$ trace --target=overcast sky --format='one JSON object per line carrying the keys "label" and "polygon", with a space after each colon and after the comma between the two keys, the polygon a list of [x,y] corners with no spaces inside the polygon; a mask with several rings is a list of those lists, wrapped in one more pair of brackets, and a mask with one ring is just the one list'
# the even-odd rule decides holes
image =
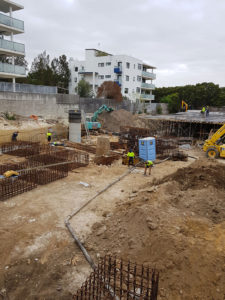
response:
{"label": "overcast sky", "polygon": [[14,13],[14,16],[25,21],[25,35],[17,36],[17,40],[26,44],[26,57],[29,62],[45,49],[52,58],[61,54],[80,59],[84,59],[84,48],[97,48],[113,54],[127,54],[140,59],[157,67],[157,78],[155,82],[157,86],[170,86],[190,84],[195,84],[199,82],[213,82],[225,87],[225,0],[219,0],[97,0],[14,0],[18,3],[24,5],[25,9]]}

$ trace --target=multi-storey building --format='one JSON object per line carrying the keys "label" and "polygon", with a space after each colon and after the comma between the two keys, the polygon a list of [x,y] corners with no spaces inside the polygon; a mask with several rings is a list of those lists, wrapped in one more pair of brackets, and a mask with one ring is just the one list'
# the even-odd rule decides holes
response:
{"label": "multi-storey building", "polygon": [[81,78],[90,83],[94,96],[96,95],[98,87],[105,81],[115,81],[121,88],[122,95],[133,101],[138,101],[150,103],[154,98],[152,92],[155,88],[155,86],[152,82],[152,80],[156,79],[156,74],[153,72],[156,68],[138,59],[125,55],[112,55],[102,51],[94,49],[85,49],[85,60],[83,61],[75,60],[71,58],[69,63],[71,74],[71,79],[69,91],[72,94],[76,93],[76,88]]}
{"label": "multi-storey building", "polygon": [[24,66],[15,65],[15,58],[19,56],[25,56],[25,45],[14,41],[14,36],[18,34],[24,33],[24,22],[13,17],[13,12],[23,9],[24,7],[11,1],[7,0],[0,0],[0,12],[1,10],[0,17],[0,78],[8,78],[12,79],[13,83],[14,90],[15,92],[15,79],[21,77],[26,77],[26,71]]}

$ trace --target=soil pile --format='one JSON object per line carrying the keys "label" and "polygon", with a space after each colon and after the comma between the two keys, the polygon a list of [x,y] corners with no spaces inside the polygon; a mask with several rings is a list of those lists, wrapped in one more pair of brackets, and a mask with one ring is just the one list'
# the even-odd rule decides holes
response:
{"label": "soil pile", "polygon": [[148,185],[138,192],[134,191],[130,194],[129,199],[125,204],[119,205],[114,212],[105,215],[105,222],[94,224],[92,234],[86,239],[86,247],[94,254],[98,253],[103,256],[110,253],[123,258],[146,264],[161,270],[160,289],[159,299],[209,299],[220,300],[224,299],[225,291],[225,196],[225,168],[217,163],[203,160],[196,163],[190,167],[181,169],[172,175],[167,177],[153,186]]}
{"label": "soil pile", "polygon": [[116,110],[110,113],[106,112],[102,113],[98,118],[101,124],[103,129],[114,132],[119,132],[121,126],[125,126],[140,127],[145,128],[145,122],[138,117],[137,115],[133,115],[133,114],[125,110],[121,109],[122,110]]}

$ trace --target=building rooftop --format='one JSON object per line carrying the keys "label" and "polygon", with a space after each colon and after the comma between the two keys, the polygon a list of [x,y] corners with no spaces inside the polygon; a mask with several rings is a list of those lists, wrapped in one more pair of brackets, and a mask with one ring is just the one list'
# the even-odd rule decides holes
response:
{"label": "building rooftop", "polygon": [[10,7],[12,7],[12,11],[15,11],[20,10],[25,8],[21,5],[15,3],[9,0],[0,0],[0,11],[4,12],[5,13],[9,13],[10,11]]}
{"label": "building rooftop", "polygon": [[112,54],[110,54],[104,51],[93,48],[94,49],[91,48],[89,49],[84,49],[87,50],[91,50],[96,51],[96,56],[100,56],[98,57],[103,56],[112,56]]}
{"label": "building rooftop", "polygon": [[155,67],[143,62],[143,67],[146,67],[148,70],[148,68],[155,69],[157,68]]}

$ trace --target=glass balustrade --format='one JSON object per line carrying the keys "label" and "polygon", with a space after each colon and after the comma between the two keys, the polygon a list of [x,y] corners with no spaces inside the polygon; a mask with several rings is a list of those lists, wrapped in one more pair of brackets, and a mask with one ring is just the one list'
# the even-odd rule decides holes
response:
{"label": "glass balustrade", "polygon": [[6,63],[0,63],[0,72],[3,73],[19,75],[26,75],[26,72],[25,67],[21,66],[14,65]]}
{"label": "glass balustrade", "polygon": [[0,39],[0,48],[8,50],[17,52],[21,53],[25,53],[25,45],[20,43],[14,42],[8,40]]}
{"label": "glass balustrade", "polygon": [[0,14],[0,24],[3,24],[10,27],[13,27],[20,30],[24,31],[24,22],[20,20],[7,16],[1,13]]}

